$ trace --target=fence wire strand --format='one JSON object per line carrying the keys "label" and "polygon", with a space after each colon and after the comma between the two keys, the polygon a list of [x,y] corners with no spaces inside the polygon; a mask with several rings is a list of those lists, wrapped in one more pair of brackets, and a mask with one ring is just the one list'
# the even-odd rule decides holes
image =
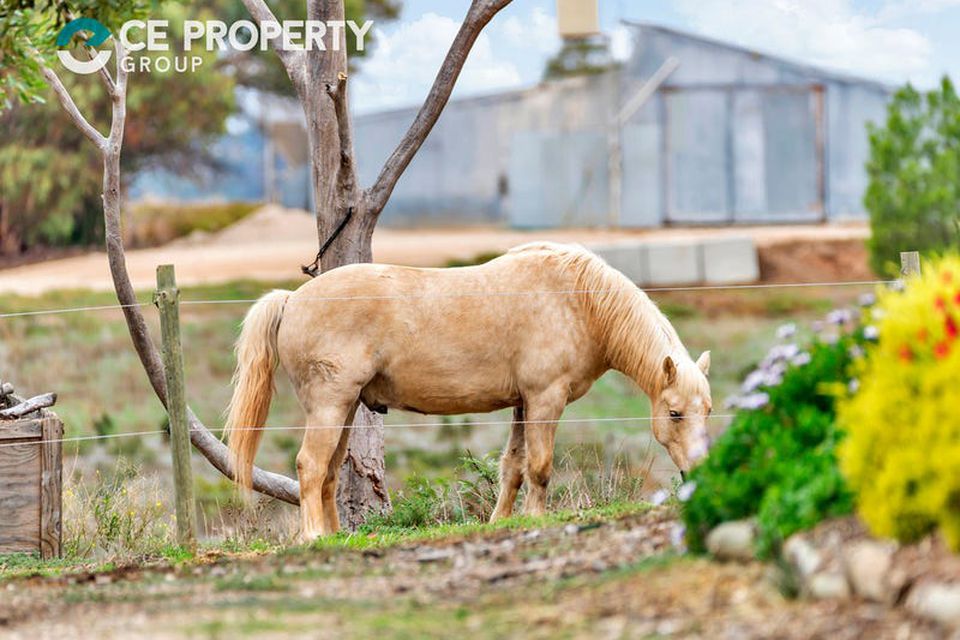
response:
{"label": "fence wire strand", "polygon": [[[459,422],[426,422],[395,424],[345,425],[317,425],[245,427],[236,427],[231,431],[303,431],[345,429],[361,429],[382,428],[386,430],[394,430],[410,428],[433,428],[452,427],[458,429],[464,429],[479,426],[508,426],[514,424],[513,420],[467,421]],[[14,442],[0,444],[0,448],[45,444],[66,443],[168,434],[168,430],[152,430],[146,431],[67,437],[57,439],[33,440],[26,438]],[[557,420],[524,420],[519,423],[525,425],[553,424],[578,424],[651,422],[655,418],[651,416],[627,416],[623,417],[577,418],[561,418]],[[707,419],[733,418],[736,414],[710,414]],[[225,426],[211,428],[216,431],[225,431]],[[190,432],[200,432],[200,429],[191,429]]]}
{"label": "fence wire strand", "polygon": [[[412,300],[481,297],[511,297],[549,295],[580,295],[613,293],[633,289],[613,288],[606,289],[527,290],[523,291],[469,292],[460,292],[433,294],[364,295],[354,296],[307,296],[302,299],[332,302],[357,301],[398,300],[408,299]],[[799,283],[769,283],[726,285],[709,285],[642,288],[638,284],[636,288],[646,293],[687,292],[704,291],[722,291],[832,287],[884,286],[901,282],[898,280],[864,280],[858,281]],[[148,301],[139,303],[73,307],[43,310],[34,310],[0,313],[0,319],[114,310],[121,310],[127,308],[152,306]],[[213,305],[254,304],[259,298],[249,299],[195,300],[186,299],[179,301],[181,305]]]}

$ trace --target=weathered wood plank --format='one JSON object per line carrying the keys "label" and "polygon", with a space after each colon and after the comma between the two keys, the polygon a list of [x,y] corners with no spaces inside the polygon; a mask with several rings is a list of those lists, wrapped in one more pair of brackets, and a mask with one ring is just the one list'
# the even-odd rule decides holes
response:
{"label": "weathered wood plank", "polygon": [[41,422],[44,443],[41,456],[39,544],[41,557],[45,559],[61,557],[62,495],[62,449],[63,423],[54,414],[47,414]]}
{"label": "weathered wood plank", "polygon": [[37,420],[23,420],[14,422],[0,421],[0,441],[8,440],[31,439],[40,439],[41,435],[41,423]]}
{"label": "weathered wood plank", "polygon": [[57,397],[56,393],[47,393],[42,395],[31,398],[7,409],[0,410],[0,418],[10,419],[11,418],[20,418],[39,410],[51,407],[56,403]]}
{"label": "weathered wood plank", "polygon": [[19,552],[36,552],[38,548],[38,535],[40,527],[40,502],[41,446],[38,442],[25,442],[14,446],[0,447],[0,553]]}

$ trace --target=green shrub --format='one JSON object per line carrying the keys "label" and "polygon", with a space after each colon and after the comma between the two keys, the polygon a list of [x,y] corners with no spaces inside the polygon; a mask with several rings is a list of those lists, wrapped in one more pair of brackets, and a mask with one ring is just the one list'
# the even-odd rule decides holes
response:
{"label": "green shrub", "polygon": [[[834,450],[841,435],[835,425],[835,400],[848,386],[848,371],[863,339],[861,332],[843,331],[814,341],[805,353],[793,344],[777,345],[754,372],[748,375],[743,387],[744,395],[732,401],[739,410],[728,429],[719,437],[706,460],[689,475],[696,488],[683,510],[691,550],[704,551],[706,534],[723,521],[755,517],[758,528],[758,556],[767,557],[777,552],[782,541],[792,533],[808,528],[826,517],[848,513],[852,510],[852,499],[837,466]],[[848,323],[846,316],[833,314],[841,322]]]}
{"label": "green shrub", "polygon": [[960,402],[960,342],[957,335],[960,324],[960,258],[953,257],[925,267],[924,277],[912,280],[904,293],[890,292],[883,296],[874,317],[877,322],[878,343],[870,348],[860,370],[861,388],[851,399],[840,404],[839,420],[849,434],[840,451],[843,471],[858,494],[857,512],[875,534],[910,542],[938,528],[953,549],[960,551],[960,419],[956,410]]}
{"label": "green shrub", "polygon": [[870,241],[871,264],[876,273],[884,273],[890,263],[897,260],[901,250],[938,251],[958,245],[958,212],[960,208],[960,100],[951,81],[944,76],[939,88],[923,94],[908,85],[896,93],[888,106],[887,120],[884,126],[869,125],[870,155],[867,165],[869,180],[864,202],[870,214],[872,233]]}

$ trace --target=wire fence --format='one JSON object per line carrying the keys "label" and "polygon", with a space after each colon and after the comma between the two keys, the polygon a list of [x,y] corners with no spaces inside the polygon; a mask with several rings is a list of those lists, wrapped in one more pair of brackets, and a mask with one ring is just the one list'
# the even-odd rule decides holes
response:
{"label": "wire fence", "polygon": [[[394,300],[421,300],[431,298],[443,298],[605,294],[628,290],[624,288],[593,289],[529,290],[383,295],[339,296],[308,296],[301,298],[328,302]],[[897,285],[901,280],[859,280],[851,281],[714,285],[638,288],[647,293],[759,290],[840,287],[871,287]],[[152,302],[140,302],[133,304],[100,305],[18,311],[0,314],[0,319],[118,310],[134,307],[150,307]],[[10,443],[0,444],[0,448],[38,444],[71,443],[170,434],[167,429],[96,435],[73,436],[50,440],[15,441]],[[451,422],[419,422],[399,424],[350,425],[351,429],[377,428],[392,429],[489,426],[507,426],[513,424],[513,420],[471,421],[458,425]],[[522,424],[552,423],[556,424],[645,423],[653,420],[653,416],[624,416],[600,418],[563,418],[551,421],[522,421]],[[299,425],[285,426],[242,427],[233,430],[298,431],[329,429],[343,429],[345,425]],[[236,298],[238,299],[181,300],[180,305],[248,305],[257,302],[257,298]],[[709,420],[734,418],[735,414],[711,414]]]}
{"label": "wire fence", "polygon": [[[482,297],[512,297],[554,295],[598,295],[628,290],[624,288],[597,289],[524,290],[483,292],[463,292],[385,295],[340,296],[304,296],[300,299],[330,302],[360,301],[413,300]],[[862,280],[858,281],[847,281],[800,283],[771,283],[714,285],[638,288],[647,293],[784,289],[839,287],[891,286],[898,284],[901,280]],[[0,319],[127,309],[153,306],[151,302],[137,302],[139,303],[72,307],[52,309],[42,309],[0,313]],[[259,298],[241,298],[243,299],[181,300],[180,305],[249,305],[257,302]]]}
{"label": "wire fence", "polygon": [[[507,426],[515,424],[530,425],[571,424],[638,423],[647,423],[655,420],[654,416],[624,416],[622,417],[562,418],[555,420],[525,420],[521,421],[505,420],[476,421],[470,420],[458,424],[451,422],[418,422],[399,424],[366,424],[346,426],[342,425],[295,425],[234,427],[230,431],[301,431],[355,429],[380,429],[391,430],[413,428],[430,428],[451,427],[459,429],[492,426]],[[167,429],[69,437],[43,440],[26,440],[0,444],[0,448],[45,444],[68,443],[170,434]],[[706,416],[706,420],[733,418],[736,414],[713,414]],[[226,426],[207,428],[209,430],[224,431]],[[190,431],[202,432],[198,428]]]}

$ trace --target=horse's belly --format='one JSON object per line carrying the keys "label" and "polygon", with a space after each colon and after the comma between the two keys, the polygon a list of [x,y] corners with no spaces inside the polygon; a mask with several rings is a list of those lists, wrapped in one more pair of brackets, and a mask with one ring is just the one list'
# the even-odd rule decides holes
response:
{"label": "horse's belly", "polygon": [[432,372],[426,367],[419,370],[405,373],[388,370],[380,373],[362,390],[361,398],[368,407],[386,407],[436,415],[450,415],[466,413],[487,412],[517,405],[519,401],[519,394],[508,381],[508,377],[499,372],[492,375],[471,375],[467,372],[447,373]]}

